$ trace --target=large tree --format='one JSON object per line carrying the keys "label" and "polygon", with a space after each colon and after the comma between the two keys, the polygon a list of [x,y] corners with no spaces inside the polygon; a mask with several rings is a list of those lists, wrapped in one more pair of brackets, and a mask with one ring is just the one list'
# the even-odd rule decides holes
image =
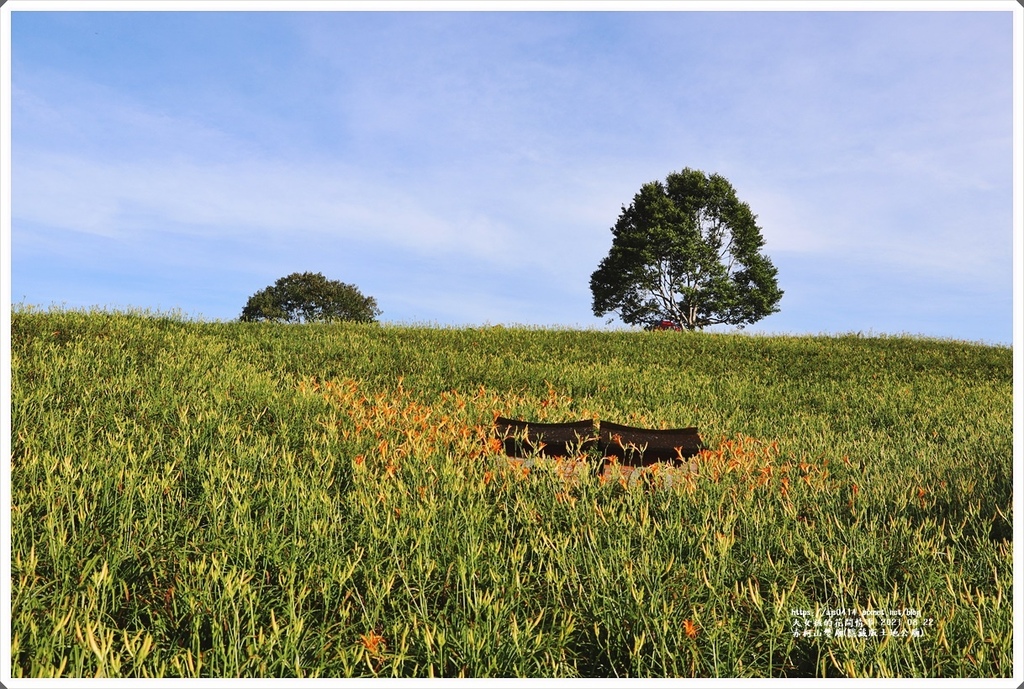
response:
{"label": "large tree", "polygon": [[613,229],[612,247],[590,279],[594,315],[601,316],[615,311],[626,324],[651,326],[668,319],[691,331],[715,324],[730,324],[742,327],[779,310],[777,306],[783,294],[776,281],[777,270],[761,249],[765,243],[749,205],[739,200],[730,182],[721,176],[687,168],[668,175],[664,183],[657,181],[646,183],[622,211]]}
{"label": "large tree", "polygon": [[279,279],[272,285],[252,295],[243,310],[240,321],[282,321],[286,322],[343,321],[373,322],[380,313],[374,298],[365,296],[353,285],[328,279],[320,273],[292,273]]}

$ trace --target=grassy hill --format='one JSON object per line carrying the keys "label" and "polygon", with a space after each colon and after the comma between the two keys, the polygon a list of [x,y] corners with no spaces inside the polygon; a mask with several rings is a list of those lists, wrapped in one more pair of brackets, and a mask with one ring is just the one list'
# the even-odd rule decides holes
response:
{"label": "grassy hill", "polygon": [[[1012,368],[1010,348],[917,338],[793,337],[484,328],[196,323],[162,315],[17,309],[12,314],[12,659],[14,676],[869,676],[1010,676],[1012,669]],[[538,461],[530,470],[510,463],[490,436],[495,414],[539,421],[605,420],[655,428],[697,425],[708,447],[691,478],[661,467],[635,482],[564,478],[574,459]]]}

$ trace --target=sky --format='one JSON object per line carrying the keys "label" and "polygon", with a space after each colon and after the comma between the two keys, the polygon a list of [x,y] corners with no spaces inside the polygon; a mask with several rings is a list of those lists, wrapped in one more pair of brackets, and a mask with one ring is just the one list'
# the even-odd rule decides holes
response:
{"label": "sky", "polygon": [[755,214],[784,294],[778,311],[745,332],[797,334],[909,334],[1006,344],[1013,340],[1013,15],[1010,1],[1003,11],[698,11],[684,3],[664,4],[671,11],[483,11],[167,12],[11,11],[11,301],[19,305],[175,310],[203,320],[237,319],[249,296],[291,272],[320,272],[376,298],[384,323],[625,328],[593,314],[589,278],[611,246],[611,228],[642,185],[687,167],[724,175]]}

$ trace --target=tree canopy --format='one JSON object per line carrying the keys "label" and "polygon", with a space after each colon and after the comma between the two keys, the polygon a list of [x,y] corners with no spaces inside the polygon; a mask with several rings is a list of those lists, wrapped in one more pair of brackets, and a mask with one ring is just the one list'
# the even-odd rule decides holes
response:
{"label": "tree canopy", "polygon": [[324,321],[341,321],[374,322],[381,313],[373,297],[365,296],[353,285],[328,279],[320,273],[292,273],[279,279],[272,285],[257,292],[250,297],[241,314],[240,321],[276,321],[297,323]]}
{"label": "tree canopy", "polygon": [[730,324],[742,327],[776,312],[783,293],[776,282],[777,269],[761,250],[765,242],[749,205],[739,200],[730,182],[721,176],[687,168],[668,175],[664,183],[657,180],[643,185],[628,207],[624,207],[613,229],[612,247],[590,279],[594,313],[597,317],[615,311],[626,324],[651,326],[669,319],[690,331],[715,324]]}

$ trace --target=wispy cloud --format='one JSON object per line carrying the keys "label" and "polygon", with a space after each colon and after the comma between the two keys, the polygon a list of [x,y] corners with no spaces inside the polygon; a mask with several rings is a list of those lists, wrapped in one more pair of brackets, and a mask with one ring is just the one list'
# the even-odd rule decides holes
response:
{"label": "wispy cloud", "polygon": [[231,235],[301,237],[320,233],[340,240],[373,237],[376,241],[431,251],[457,248],[462,252],[487,256],[500,250],[501,235],[485,217],[441,217],[425,203],[403,190],[365,180],[355,171],[339,166],[301,165],[259,160],[204,164],[199,161],[179,161],[134,163],[104,162],[61,155],[41,154],[19,164],[17,219],[56,228],[115,237],[138,235],[158,236],[164,232],[214,236]]}

